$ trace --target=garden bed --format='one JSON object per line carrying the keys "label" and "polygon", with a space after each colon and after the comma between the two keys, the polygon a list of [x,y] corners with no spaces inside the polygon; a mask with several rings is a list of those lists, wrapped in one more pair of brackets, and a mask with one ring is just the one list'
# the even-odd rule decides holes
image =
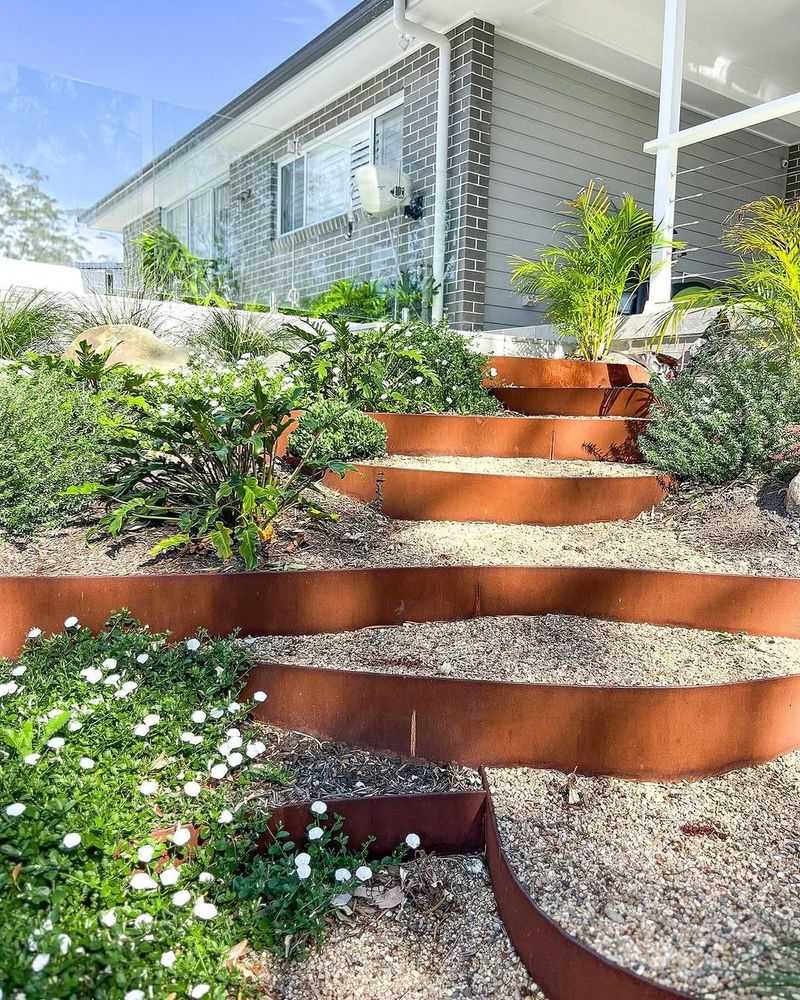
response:
{"label": "garden bed", "polygon": [[370,461],[359,462],[358,465],[413,469],[521,477],[567,477],[572,478],[595,477],[644,477],[657,475],[657,471],[645,466],[614,462],[602,462],[578,460],[560,460],[536,458],[511,458],[444,456],[418,456],[392,455]]}
{"label": "garden bed", "polygon": [[800,640],[598,620],[558,614],[538,616],[483,617],[464,621],[418,623],[361,629],[353,632],[300,636],[268,636],[252,640],[251,653],[260,661],[309,665],[338,669],[527,683],[621,687],[694,686],[800,674]]}
{"label": "garden bed", "polygon": [[493,893],[483,861],[478,856],[441,858],[428,856],[404,866],[407,903],[387,911],[364,907],[356,924],[345,914],[320,949],[301,964],[288,965],[270,957],[247,964],[261,988],[277,1000],[442,1000],[448,996],[462,1000],[545,1000],[516,955],[497,912]]}
{"label": "garden bed", "polygon": [[[793,873],[797,863],[798,823],[795,809],[781,804],[795,802],[800,784],[800,754],[795,753],[766,765],[696,782],[675,784],[639,784],[610,779],[571,778],[557,771],[489,770],[488,775],[504,847],[516,874],[539,907],[566,931],[628,969],[695,997],[751,998],[757,994],[753,980],[787,963],[780,947],[795,938],[800,909],[800,888]],[[576,803],[567,805],[568,779]]]}

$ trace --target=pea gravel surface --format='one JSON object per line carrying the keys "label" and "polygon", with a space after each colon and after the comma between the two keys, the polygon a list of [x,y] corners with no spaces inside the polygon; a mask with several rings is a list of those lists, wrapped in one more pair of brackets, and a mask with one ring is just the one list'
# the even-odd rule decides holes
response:
{"label": "pea gravel surface", "polygon": [[402,906],[381,912],[362,912],[352,921],[345,916],[335,924],[321,948],[301,962],[288,964],[263,955],[249,966],[266,995],[277,1000],[547,1000],[528,975],[514,951],[496,909],[492,888],[483,861],[477,857],[426,858],[403,866],[406,873],[406,898]]}
{"label": "pea gravel surface", "polygon": [[800,673],[800,640],[616,622],[553,614],[540,616],[499,616],[449,622],[411,623],[395,626],[366,628],[351,632],[300,636],[272,636],[249,639],[256,660],[368,671],[516,682],[616,686],[693,686]]}
{"label": "pea gravel surface", "polygon": [[[785,966],[787,942],[796,941],[800,909],[800,818],[796,806],[800,789],[800,754],[794,753],[768,764],[694,782],[663,784],[569,777],[558,772],[523,769],[489,769],[488,774],[503,843],[515,872],[539,907],[569,933],[630,970],[698,998],[748,1000],[761,995],[754,984],[759,977]],[[568,781],[573,787],[574,806],[567,803]]]}
{"label": "pea gravel surface", "polygon": [[370,461],[358,462],[362,465],[374,465],[391,468],[406,468],[426,470],[528,477],[563,477],[574,478],[597,477],[636,477],[660,475],[656,470],[643,465],[612,462],[531,458],[466,457],[450,456],[415,456],[393,455]]}

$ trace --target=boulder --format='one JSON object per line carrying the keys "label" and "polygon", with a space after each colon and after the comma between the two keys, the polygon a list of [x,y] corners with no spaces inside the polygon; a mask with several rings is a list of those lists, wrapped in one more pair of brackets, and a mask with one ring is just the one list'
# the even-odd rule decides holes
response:
{"label": "boulder", "polygon": [[785,505],[787,514],[792,517],[800,517],[800,473],[793,478],[788,487],[785,498]]}
{"label": "boulder", "polygon": [[95,351],[100,352],[113,348],[106,365],[121,363],[142,370],[153,370],[163,372],[171,371],[186,366],[189,354],[184,350],[170,345],[161,340],[146,328],[133,325],[120,324],[99,326],[84,331],[77,336],[64,353],[64,357],[75,360],[81,341],[86,341]]}

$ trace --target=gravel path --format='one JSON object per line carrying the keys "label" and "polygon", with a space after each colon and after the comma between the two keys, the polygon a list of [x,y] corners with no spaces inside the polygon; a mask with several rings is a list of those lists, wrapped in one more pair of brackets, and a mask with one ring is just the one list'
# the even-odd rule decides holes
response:
{"label": "gravel path", "polygon": [[268,636],[252,640],[251,652],[258,660],[380,672],[518,682],[621,686],[687,686],[800,673],[800,640],[607,621],[556,614],[526,617],[518,616],[490,617],[451,622],[411,623],[390,627],[373,627],[345,633],[299,636]]}
{"label": "gravel path", "polygon": [[657,471],[645,465],[595,461],[530,458],[467,457],[453,456],[416,456],[394,455],[359,463],[365,465],[377,465],[383,467],[425,469],[432,471],[442,471],[513,476],[582,478],[591,477],[638,477],[658,475]]}
{"label": "gravel path", "polygon": [[609,779],[574,779],[579,804],[566,805],[567,776],[556,772],[521,769],[488,771],[504,844],[516,872],[539,906],[566,930],[628,968],[697,997],[752,998],[759,995],[752,981],[781,965],[780,945],[796,937],[800,910],[800,821],[796,806],[800,789],[800,754],[796,753],[769,764],[691,783],[645,784]]}
{"label": "gravel path", "polygon": [[428,858],[403,866],[415,887],[402,908],[359,916],[357,923],[338,922],[321,948],[301,963],[288,964],[269,958],[249,964],[266,996],[280,1000],[493,1000],[545,1000],[517,958],[498,915],[487,871],[480,858]]}

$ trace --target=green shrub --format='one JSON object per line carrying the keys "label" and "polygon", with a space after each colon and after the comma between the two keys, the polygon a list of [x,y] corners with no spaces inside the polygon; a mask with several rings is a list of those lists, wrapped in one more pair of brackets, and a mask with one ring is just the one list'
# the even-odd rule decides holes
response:
{"label": "green shrub", "polygon": [[[289,509],[301,507],[312,516],[324,516],[310,498],[316,490],[313,477],[304,464],[316,465],[313,446],[303,457],[305,463],[285,474],[277,455],[279,440],[292,424],[292,412],[301,406],[301,390],[255,381],[248,397],[231,398],[227,405],[202,393],[195,396],[174,393],[173,401],[151,409],[126,427],[113,430],[102,443],[108,470],[100,482],[87,482],[70,492],[99,499],[108,507],[94,534],[105,533],[113,537],[142,523],[175,524],[177,533],[158,543],[152,551],[153,556],[198,541],[209,542],[223,561],[238,555],[250,570],[258,566],[264,545],[272,539],[275,522]],[[331,462],[329,468],[342,472],[341,467]]]}
{"label": "green shrub", "polygon": [[51,346],[58,337],[70,331],[70,314],[63,302],[57,296],[41,291],[30,292],[17,289],[11,289],[0,294],[0,359],[14,359],[37,347]]}
{"label": "green shrub", "polygon": [[375,458],[386,454],[387,429],[376,420],[340,401],[327,400],[313,403],[299,420],[297,429],[291,433],[288,446],[290,453],[297,456],[312,451],[315,465],[326,466],[333,462],[347,462]]}
{"label": "green shrub", "polygon": [[227,364],[236,363],[244,357],[265,356],[275,352],[278,348],[276,337],[265,330],[254,312],[247,313],[231,309],[221,309],[213,308],[208,320],[196,339],[195,344],[201,353]]}
{"label": "green shrub", "polygon": [[753,480],[800,465],[800,458],[791,454],[798,446],[788,427],[800,421],[800,371],[796,363],[780,360],[763,352],[744,349],[729,341],[715,343],[692,359],[685,370],[673,381],[654,380],[655,402],[652,422],[640,443],[646,461],[685,480],[701,483],[724,484],[739,479]]}
{"label": "green shrub", "polygon": [[492,413],[499,409],[497,402],[482,386],[487,358],[469,350],[466,339],[443,323],[436,326],[421,324],[391,324],[380,328],[356,329],[341,318],[324,323],[292,324],[284,330],[301,345],[289,350],[291,375],[305,388],[310,398],[340,399],[358,410],[421,413],[425,412]]}
{"label": "green shrub", "polygon": [[327,317],[332,316],[365,322],[390,318],[391,312],[391,305],[379,283],[374,281],[357,282],[347,279],[343,279],[334,283],[327,291],[311,300],[307,310],[309,315],[317,317]]}
{"label": "green shrub", "polygon": [[108,420],[116,401],[105,394],[91,394],[80,389],[69,375],[62,371],[32,370],[24,366],[8,369],[0,377],[0,532],[11,535],[27,535],[44,528],[61,525],[86,502],[81,497],[64,495],[66,488],[97,477],[105,462],[98,448],[101,422]]}

